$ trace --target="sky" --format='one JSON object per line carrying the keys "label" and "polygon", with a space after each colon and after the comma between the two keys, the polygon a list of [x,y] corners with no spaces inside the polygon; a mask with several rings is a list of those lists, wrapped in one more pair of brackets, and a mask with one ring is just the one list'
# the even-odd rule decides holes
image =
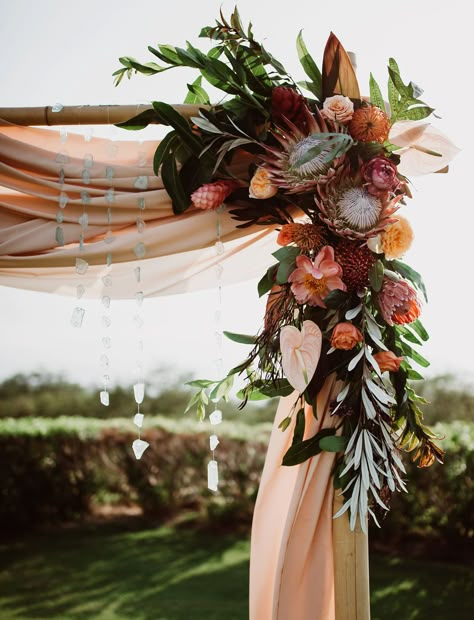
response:
{"label": "sky", "polygon": [[[305,79],[296,55],[295,40],[302,27],[307,46],[320,66],[326,38],[332,30],[347,49],[357,53],[357,71],[362,91],[368,92],[368,78],[371,71],[382,86],[386,81],[388,57],[396,57],[405,81],[412,80],[425,90],[423,97],[442,118],[433,122],[462,149],[448,174],[413,179],[414,199],[402,210],[415,230],[415,243],[405,259],[424,276],[430,301],[421,316],[432,337],[421,353],[433,362],[427,375],[449,372],[468,378],[473,376],[474,330],[472,326],[472,233],[474,229],[474,210],[470,187],[472,160],[468,147],[474,140],[471,107],[474,101],[474,90],[471,79],[472,40],[469,2],[453,0],[449,3],[404,0],[388,3],[359,0],[355,2],[319,3],[303,0],[288,2],[242,0],[237,4],[244,22],[252,21],[256,37],[264,41],[267,49],[283,62],[295,79]],[[196,2],[125,1],[17,0],[13,2],[0,1],[2,54],[0,58],[1,91],[0,106],[25,106],[147,103],[156,99],[178,104],[186,97],[186,83],[197,77],[192,71],[177,70],[153,77],[138,76],[115,89],[111,75],[119,66],[118,57],[128,55],[143,61],[152,60],[146,46],[164,42],[184,46],[186,39],[199,44],[197,36],[202,26],[212,24],[221,7],[228,16],[235,2],[207,0]],[[102,371],[98,362],[104,334],[100,324],[100,301],[86,303],[88,320],[80,331],[69,326],[75,299],[0,287],[0,323],[1,327],[0,380],[19,372],[52,372],[86,385],[99,385]],[[199,377],[214,377],[217,352],[214,334],[217,290],[144,300],[144,371],[168,364]],[[112,340],[110,376],[113,382],[131,382],[134,378],[138,337],[132,318],[135,310],[131,302],[114,302],[112,309]],[[225,330],[255,334],[261,325],[263,306],[256,293],[256,282],[248,282],[223,289],[222,313]],[[229,368],[246,356],[246,347],[228,342],[224,343],[224,368]],[[123,130],[94,128],[93,135],[111,135],[123,139]],[[87,127],[73,130],[86,133]]]}

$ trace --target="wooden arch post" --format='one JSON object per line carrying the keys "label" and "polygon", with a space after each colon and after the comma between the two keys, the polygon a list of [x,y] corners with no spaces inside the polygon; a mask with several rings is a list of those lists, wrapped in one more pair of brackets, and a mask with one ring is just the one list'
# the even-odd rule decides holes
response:
{"label": "wooden arch post", "polygon": [[[359,524],[354,532],[350,531],[348,512],[333,521],[333,531],[336,620],[370,620],[369,564],[368,557],[368,536],[363,533]],[[108,125],[122,122],[152,107],[148,105],[99,105],[97,106],[66,106],[56,113],[51,107],[0,108],[0,125],[14,124],[24,126],[87,125]],[[199,106],[183,104],[173,106],[179,113],[188,118],[198,115]],[[334,500],[333,515],[342,507],[342,499],[336,491]]]}

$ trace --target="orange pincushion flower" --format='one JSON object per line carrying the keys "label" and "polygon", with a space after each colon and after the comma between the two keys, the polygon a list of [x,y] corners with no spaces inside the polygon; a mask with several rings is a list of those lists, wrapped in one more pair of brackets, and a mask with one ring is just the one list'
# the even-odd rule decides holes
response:
{"label": "orange pincushion flower", "polygon": [[381,247],[387,259],[391,260],[399,258],[404,255],[411,245],[414,237],[412,228],[408,220],[402,216],[398,216],[398,221],[393,224],[389,225],[381,235]]}
{"label": "orange pincushion flower", "polygon": [[387,140],[390,129],[390,121],[387,115],[378,107],[370,105],[364,105],[354,112],[349,125],[349,134],[356,140],[364,142],[377,142],[382,143]]}
{"label": "orange pincushion flower", "polygon": [[281,229],[276,242],[283,247],[291,243],[294,243],[301,249],[309,252],[318,250],[327,243],[323,229],[313,224],[295,223],[288,224],[284,224]]}

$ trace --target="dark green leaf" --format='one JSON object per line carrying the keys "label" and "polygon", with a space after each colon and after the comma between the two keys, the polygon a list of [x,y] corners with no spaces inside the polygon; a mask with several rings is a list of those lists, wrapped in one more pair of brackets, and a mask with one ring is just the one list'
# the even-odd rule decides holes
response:
{"label": "dark green leaf", "polygon": [[274,284],[275,280],[275,272],[279,265],[273,265],[268,269],[266,273],[263,277],[259,282],[257,287],[258,291],[259,297],[261,297],[271,290]]}
{"label": "dark green leaf", "polygon": [[201,75],[191,84],[187,84],[188,90],[188,94],[185,99],[183,103],[190,104],[198,104],[209,105],[210,103],[209,96],[201,85],[202,81],[202,77]]}
{"label": "dark green leaf", "polygon": [[383,262],[379,259],[374,263],[370,269],[369,274],[369,280],[372,288],[375,292],[379,292],[381,290],[383,281],[384,273],[384,266]]}
{"label": "dark green leaf", "polygon": [[343,452],[347,445],[347,437],[333,435],[331,436],[323,437],[319,442],[320,450],[331,452]]}
{"label": "dark green leaf", "polygon": [[164,186],[172,200],[172,206],[175,214],[180,214],[187,210],[190,205],[190,200],[185,192],[181,181],[179,175],[174,157],[169,157],[163,161],[161,169],[161,176]]}
{"label": "dark green leaf", "polygon": [[250,345],[254,345],[256,343],[257,337],[255,336],[236,333],[231,332],[227,331],[223,331],[223,334],[230,340],[238,343]]}
{"label": "dark green leaf", "polygon": [[303,440],[305,429],[305,412],[304,408],[300,408],[298,412],[296,418],[296,422],[294,430],[293,439],[292,444],[294,445],[302,442]]}
{"label": "dark green leaf", "polygon": [[144,111],[128,120],[116,124],[116,126],[122,128],[130,130],[140,130],[144,128],[150,124],[161,124],[161,119],[152,108]]}
{"label": "dark green leaf", "polygon": [[158,50],[152,47],[153,46],[148,46],[148,50],[154,55],[164,62],[173,66],[179,66],[183,64],[181,62],[174,46],[168,45],[159,45]]}
{"label": "dark green leaf", "polygon": [[346,302],[348,297],[347,293],[339,289],[333,289],[329,294],[329,295],[324,298],[323,301],[328,308],[335,309],[339,308],[342,304]]}
{"label": "dark green leaf", "polygon": [[404,355],[409,357],[418,364],[423,367],[428,367],[431,363],[423,357],[416,351],[411,347],[405,343],[401,343],[401,347]]}
{"label": "dark green leaf", "polygon": [[190,151],[199,156],[203,148],[202,140],[193,133],[187,120],[183,117],[169,105],[163,102],[158,102],[154,101],[152,104],[157,115],[162,124],[169,125],[173,127],[179,135]]}
{"label": "dark green leaf", "polygon": [[163,161],[169,154],[172,150],[173,142],[176,142],[177,136],[176,131],[171,131],[162,139],[157,148],[154,155],[153,163],[153,167],[155,175],[158,175],[160,167]]}
{"label": "dark green leaf", "polygon": [[320,71],[312,57],[309,53],[304,42],[302,33],[302,29],[298,35],[296,43],[299,60],[305,72],[310,79],[312,88],[310,90],[320,101],[322,98],[322,76]]}
{"label": "dark green leaf", "polygon": [[286,379],[279,379],[274,382],[266,384],[259,388],[261,392],[270,398],[277,397],[282,397],[287,396],[293,393],[294,389],[289,383]]}
{"label": "dark green leaf", "polygon": [[291,446],[283,457],[282,465],[287,466],[297,465],[318,454],[322,451],[319,444],[322,438],[335,434],[335,429],[323,429],[313,437]]}
{"label": "dark green leaf", "polygon": [[286,284],[290,275],[295,269],[296,265],[294,261],[287,260],[289,261],[283,261],[279,264],[276,276],[276,283],[281,285],[282,284]]}
{"label": "dark green leaf", "polygon": [[424,378],[422,375],[413,369],[411,368],[410,367],[407,371],[407,378],[410,380],[423,380]]}
{"label": "dark green leaf", "polygon": [[369,81],[370,95],[370,99],[371,103],[380,108],[385,112],[386,111],[385,104],[380,88],[378,84],[375,79],[371,72]]}
{"label": "dark green leaf", "polygon": [[300,249],[296,247],[292,246],[285,246],[272,253],[272,254],[278,261],[282,262],[295,261],[297,256],[300,254]]}

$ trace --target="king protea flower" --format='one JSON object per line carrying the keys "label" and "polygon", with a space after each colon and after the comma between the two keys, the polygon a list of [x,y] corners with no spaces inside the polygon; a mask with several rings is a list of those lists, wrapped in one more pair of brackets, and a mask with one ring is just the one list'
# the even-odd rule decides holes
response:
{"label": "king protea flower", "polygon": [[396,195],[386,192],[376,196],[371,193],[365,184],[360,172],[354,174],[346,163],[340,165],[321,182],[316,185],[315,201],[320,211],[320,217],[335,234],[355,240],[367,239],[378,235],[387,225],[397,221],[392,216],[398,208],[398,203],[403,197],[402,193]]}
{"label": "king protea flower", "polygon": [[297,268],[290,274],[288,280],[291,284],[291,289],[296,299],[299,304],[308,304],[313,306],[326,307],[323,300],[333,289],[337,289],[346,290],[346,286],[341,279],[342,274],[342,270],[339,264],[334,261],[334,249],[330,246],[324,246],[312,262],[307,256],[299,255],[296,259]]}
{"label": "king protea flower", "polygon": [[205,210],[214,210],[221,206],[225,199],[239,186],[238,182],[230,180],[220,180],[213,183],[205,184],[200,187],[191,194],[191,200],[194,206],[197,208]]}
{"label": "king protea flower", "polygon": [[414,288],[405,280],[394,281],[386,277],[384,277],[382,288],[377,297],[377,301],[383,317],[388,325],[401,324],[401,325],[413,322],[421,315],[421,305],[417,294]]}
{"label": "king protea flower", "polygon": [[[305,118],[305,131],[295,124],[287,120],[271,132],[274,137],[280,144],[280,148],[265,146],[267,153],[262,159],[265,163],[265,167],[270,174],[272,183],[280,188],[287,190],[287,193],[298,193],[308,191],[314,188],[317,184],[327,173],[331,166],[323,161],[331,150],[331,145],[328,141],[319,154],[305,163],[299,164],[302,158],[314,147],[323,144],[324,140],[317,135],[321,133],[339,133],[343,130],[330,121],[323,119],[317,110],[314,117],[305,105],[302,111]],[[332,166],[336,165],[340,158],[333,161]]]}
{"label": "king protea flower", "polygon": [[319,361],[322,343],[322,334],[320,329],[313,321],[307,320],[303,322],[301,331],[296,327],[291,325],[287,325],[282,328],[280,334],[280,347],[282,355],[282,363],[283,371],[288,381],[299,393],[303,393],[314,375]]}

